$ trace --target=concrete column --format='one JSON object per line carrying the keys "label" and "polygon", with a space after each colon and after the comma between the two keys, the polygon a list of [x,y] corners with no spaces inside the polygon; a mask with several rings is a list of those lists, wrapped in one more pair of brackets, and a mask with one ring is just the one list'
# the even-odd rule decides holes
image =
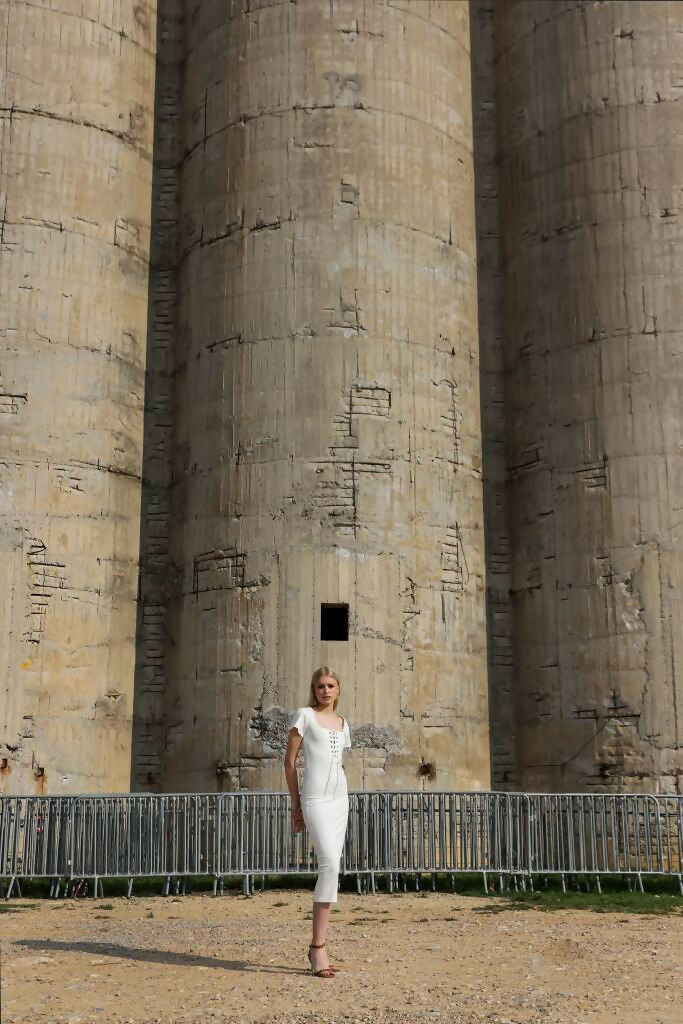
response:
{"label": "concrete column", "polygon": [[0,1],[0,252],[0,580],[0,775],[3,792],[45,793],[129,789],[139,519],[144,358],[146,339],[155,21],[154,2],[32,4]]}
{"label": "concrete column", "polygon": [[[191,0],[186,7],[185,152],[181,230],[180,333],[177,372],[173,550],[179,559],[171,613],[166,787],[282,787],[281,761],[289,710],[306,701],[311,671],[324,662],[340,671],[344,684],[340,708],[356,728],[349,782],[366,787],[488,787],[489,765],[477,316],[468,3],[389,0],[246,4],[233,0]],[[321,604],[349,604],[349,641],[321,641]]]}
{"label": "concrete column", "polygon": [[561,1],[498,4],[496,25],[503,250],[506,280],[505,321],[507,336],[514,553],[513,570],[521,781],[526,788],[680,791],[683,658],[683,259],[681,214],[683,5],[673,2],[620,2],[593,4]]}

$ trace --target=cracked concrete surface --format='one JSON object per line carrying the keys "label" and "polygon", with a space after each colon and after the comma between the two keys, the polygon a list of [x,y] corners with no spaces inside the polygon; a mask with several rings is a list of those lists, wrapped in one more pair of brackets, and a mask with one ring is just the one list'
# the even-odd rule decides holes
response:
{"label": "cracked concrete surface", "polygon": [[[480,788],[489,784],[481,465],[468,4],[305,2],[262,5],[191,4],[186,8],[182,189],[172,542],[183,580],[201,553],[234,552],[251,587],[226,568],[202,574],[211,587],[179,588],[170,601],[167,706],[177,728],[164,753],[166,786],[214,789],[219,762],[221,785],[280,789],[284,784],[279,751],[285,727],[273,710],[305,704],[311,670],[319,663],[333,664],[344,680],[341,708],[353,725],[374,722],[383,741],[370,757],[360,741],[348,755],[351,785],[420,787],[422,762],[438,764],[437,787]],[[349,604],[349,642],[320,641],[320,604]],[[425,729],[418,711],[426,700],[443,700],[439,728]]]}
{"label": "cracked concrete surface", "polygon": [[[370,788],[644,789],[677,792],[681,789],[683,490],[680,173],[683,5],[667,0],[597,3],[574,0],[163,0],[147,3],[0,0],[0,573],[0,785],[4,791],[280,789],[288,710],[306,702],[311,669],[329,662],[344,679],[341,709],[355,728],[349,782]],[[321,640],[321,605],[348,604],[348,640]]]}
{"label": "cracked concrete surface", "polygon": [[150,173],[154,67],[154,4],[46,4],[0,1],[0,254],[0,409],[3,413],[0,458],[0,680],[0,749],[3,791],[35,793],[129,789],[144,380],[150,205]]}
{"label": "cracked concrete surface", "polygon": [[681,90],[683,10],[677,2],[584,4],[566,1],[496,4],[499,159],[504,281],[508,448],[512,513],[512,586],[520,781],[525,788],[680,791],[683,658],[683,368],[681,324]]}

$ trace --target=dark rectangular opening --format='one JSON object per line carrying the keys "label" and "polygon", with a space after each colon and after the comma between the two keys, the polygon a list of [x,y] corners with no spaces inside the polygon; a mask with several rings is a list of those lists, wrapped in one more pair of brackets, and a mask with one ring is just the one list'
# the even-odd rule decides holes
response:
{"label": "dark rectangular opening", "polygon": [[326,603],[321,605],[321,641],[348,641],[348,632],[349,608],[348,604],[332,604]]}

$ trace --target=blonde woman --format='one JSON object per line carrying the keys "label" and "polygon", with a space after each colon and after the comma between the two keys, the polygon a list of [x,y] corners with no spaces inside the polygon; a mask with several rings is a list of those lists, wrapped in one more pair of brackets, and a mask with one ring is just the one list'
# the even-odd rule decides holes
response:
{"label": "blonde woman", "polygon": [[[308,706],[299,708],[292,719],[285,759],[285,774],[291,798],[292,828],[297,832],[303,831],[305,825],[311,837],[318,861],[318,876],[313,898],[312,940],[307,953],[312,971],[317,977],[330,978],[335,976],[336,968],[330,964],[325,947],[331,904],[337,901],[338,878],[342,851],[347,826],[349,805],[347,783],[342,763],[343,750],[351,745],[348,722],[336,711],[341,689],[339,677],[325,665],[313,672]],[[300,794],[295,763],[303,742],[305,765]]]}

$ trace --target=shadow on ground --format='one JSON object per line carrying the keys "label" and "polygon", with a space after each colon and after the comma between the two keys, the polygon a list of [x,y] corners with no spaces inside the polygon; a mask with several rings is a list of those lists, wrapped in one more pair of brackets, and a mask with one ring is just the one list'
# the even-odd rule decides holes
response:
{"label": "shadow on ground", "polygon": [[278,974],[306,974],[307,970],[281,965],[274,965],[235,960],[224,960],[210,957],[189,955],[168,951],[130,947],[107,943],[89,942],[74,942],[51,940],[26,939],[16,941],[14,945],[39,951],[68,952],[110,956],[135,961],[162,964],[167,966],[188,967],[204,967],[221,970]]}

